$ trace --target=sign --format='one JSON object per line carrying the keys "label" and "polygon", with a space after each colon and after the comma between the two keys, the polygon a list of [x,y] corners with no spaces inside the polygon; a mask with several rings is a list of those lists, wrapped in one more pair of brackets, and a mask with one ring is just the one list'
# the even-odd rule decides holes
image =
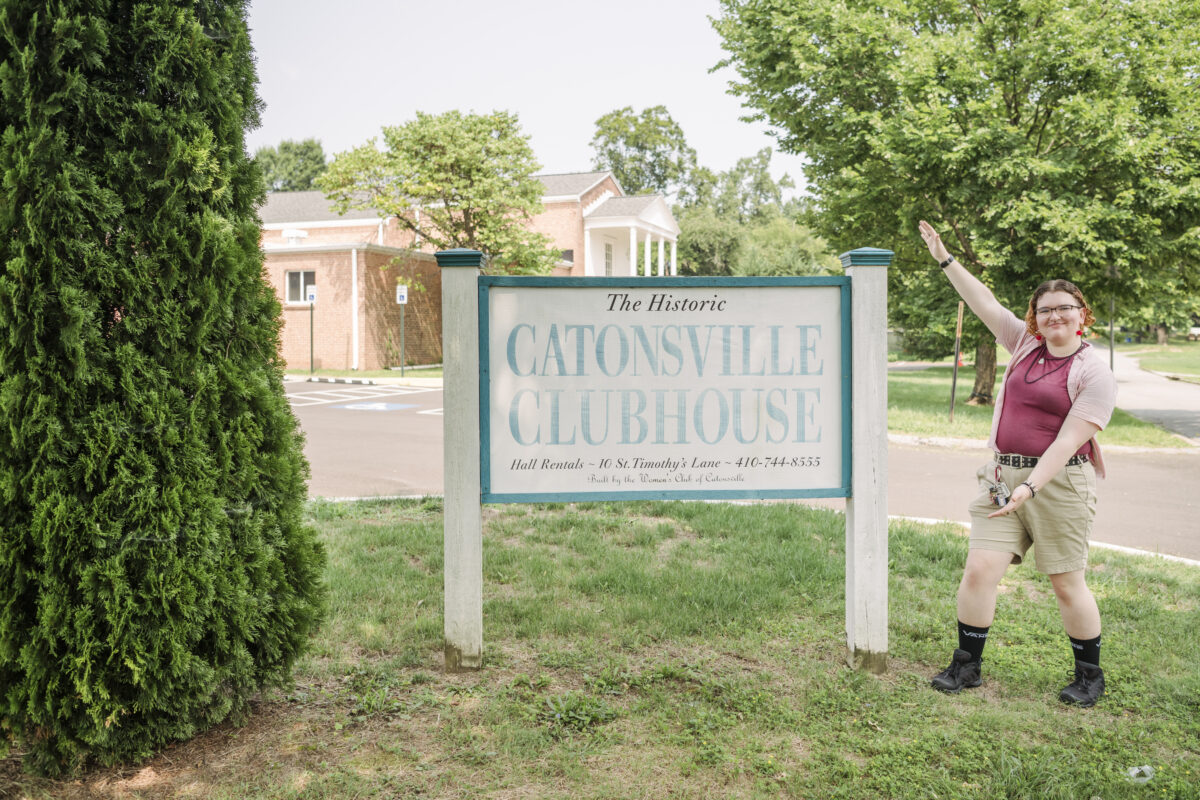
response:
{"label": "sign", "polygon": [[317,296],[317,287],[314,285],[310,285],[306,287],[306,301],[309,303],[315,303]]}
{"label": "sign", "polygon": [[548,278],[480,276],[484,253],[458,249],[435,254],[442,276],[444,390],[444,651],[447,672],[480,668],[483,654],[482,502],[636,498],[845,497],[847,661],[856,668],[886,671],[888,631],[887,403],[886,321],[888,249],[861,248],[841,254],[844,278]]}
{"label": "sign", "polygon": [[408,290],[408,286],[397,284],[396,289],[396,303],[402,305],[407,304]]}
{"label": "sign", "polygon": [[587,279],[564,286],[564,279],[480,277],[481,438],[481,487],[484,502],[505,502],[671,498],[775,498],[849,495],[849,281],[845,278],[716,278],[681,281],[669,279]]}

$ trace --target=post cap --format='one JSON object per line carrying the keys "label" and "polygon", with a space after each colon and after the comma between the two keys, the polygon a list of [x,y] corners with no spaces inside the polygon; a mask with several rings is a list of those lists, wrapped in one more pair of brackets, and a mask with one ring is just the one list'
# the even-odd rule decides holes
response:
{"label": "post cap", "polygon": [[486,257],[481,251],[459,248],[434,253],[439,267],[483,267],[486,261]]}
{"label": "post cap", "polygon": [[889,266],[895,253],[890,250],[867,247],[863,247],[841,254],[840,259],[843,267],[862,266]]}

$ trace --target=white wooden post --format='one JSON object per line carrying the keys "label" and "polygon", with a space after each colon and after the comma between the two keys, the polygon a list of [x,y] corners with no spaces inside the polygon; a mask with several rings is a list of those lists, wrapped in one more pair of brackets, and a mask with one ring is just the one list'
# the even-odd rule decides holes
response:
{"label": "white wooden post", "polygon": [[664,276],[664,257],[665,239],[659,237],[657,244],[657,276]]}
{"label": "white wooden post", "polygon": [[647,232],[645,236],[644,245],[644,260],[643,269],[645,277],[650,277],[652,273],[651,248],[651,233]]}
{"label": "white wooden post", "polygon": [[482,667],[482,536],[480,468],[478,280],[484,257],[479,251],[457,249],[436,253],[442,284],[444,478],[444,640],[445,670],[453,673]]}
{"label": "white wooden post", "polygon": [[851,494],[846,503],[846,623],[849,664],[853,667],[876,673],[886,672],[888,644],[887,389],[887,269],[894,254],[890,251],[863,247],[840,256],[847,276],[851,277],[852,349],[852,457]]}

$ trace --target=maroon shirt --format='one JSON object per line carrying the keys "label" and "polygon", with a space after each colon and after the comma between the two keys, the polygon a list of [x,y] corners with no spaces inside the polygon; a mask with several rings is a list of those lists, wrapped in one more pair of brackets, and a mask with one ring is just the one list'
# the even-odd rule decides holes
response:
{"label": "maroon shirt", "polygon": [[[999,452],[1037,457],[1041,457],[1057,437],[1073,404],[1066,388],[1072,360],[1089,346],[1085,341],[1075,353],[1061,358],[1050,356],[1043,344],[1007,371],[996,441]],[[1089,439],[1076,453],[1090,455],[1092,447]]]}

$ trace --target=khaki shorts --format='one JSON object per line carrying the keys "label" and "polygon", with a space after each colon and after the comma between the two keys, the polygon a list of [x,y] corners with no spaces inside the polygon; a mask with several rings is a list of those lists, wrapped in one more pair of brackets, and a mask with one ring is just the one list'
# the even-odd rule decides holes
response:
{"label": "khaki shorts", "polygon": [[992,519],[986,516],[1000,508],[992,502],[988,489],[998,466],[1001,479],[1012,492],[1032,473],[1033,467],[1021,468],[998,465],[994,461],[979,468],[977,475],[981,491],[969,506],[972,520],[970,548],[1013,553],[1014,564],[1020,564],[1031,545],[1035,547],[1036,569],[1045,574],[1056,574],[1084,569],[1088,559],[1088,544],[1096,507],[1096,483],[1094,467],[1090,462],[1064,468],[1032,498],[1024,502],[1014,513]]}

